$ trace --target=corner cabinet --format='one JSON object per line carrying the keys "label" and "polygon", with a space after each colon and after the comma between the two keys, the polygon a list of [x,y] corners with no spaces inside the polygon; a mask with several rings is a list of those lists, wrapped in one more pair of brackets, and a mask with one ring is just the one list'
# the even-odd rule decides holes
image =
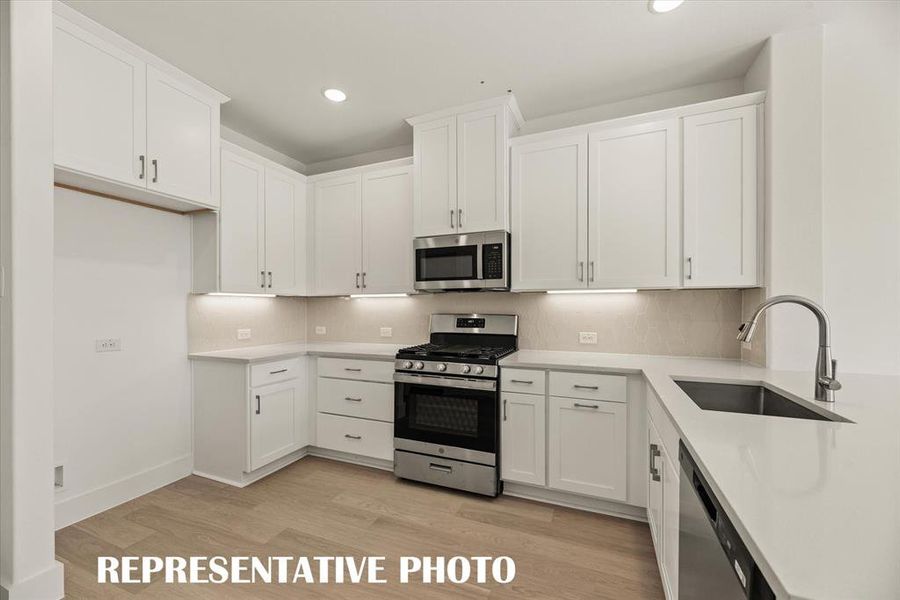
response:
{"label": "corner cabinet", "polygon": [[648,386],[647,391],[647,475],[647,516],[665,594],[667,600],[677,600],[678,592],[679,518],[680,469],[678,453],[678,435],[655,394]]}
{"label": "corner cabinet", "polygon": [[305,177],[235,145],[222,140],[221,163],[221,207],[219,212],[193,215],[194,292],[257,293],[285,295],[305,295],[307,258],[306,246],[307,210]]}
{"label": "corner cabinet", "polygon": [[386,164],[374,165],[336,173],[317,175],[310,186],[312,198],[313,272],[313,295],[330,296],[411,292],[413,287],[412,216],[412,167],[406,159]]}
{"label": "corner cabinet", "polygon": [[513,95],[498,98],[409,119],[408,123],[413,126],[413,146],[415,171],[414,206],[414,236],[423,236],[508,229],[508,138],[521,126],[522,120]]}
{"label": "corner cabinet", "polygon": [[683,287],[751,287],[762,284],[760,172],[762,94],[756,93],[648,114],[511,139],[511,287],[513,291],[637,288],[642,289],[669,289]]}
{"label": "corner cabinet", "polygon": [[229,99],[181,72],[61,3],[54,3],[54,63],[53,82],[55,178],[58,182],[184,212],[201,208],[216,208],[219,204],[219,128],[220,104]]}

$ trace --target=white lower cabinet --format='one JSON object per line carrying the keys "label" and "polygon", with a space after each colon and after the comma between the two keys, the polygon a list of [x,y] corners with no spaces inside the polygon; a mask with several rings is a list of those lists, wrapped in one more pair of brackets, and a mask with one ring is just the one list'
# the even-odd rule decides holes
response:
{"label": "white lower cabinet", "polygon": [[247,471],[252,471],[268,463],[289,453],[295,449],[294,424],[294,412],[297,396],[300,392],[293,381],[269,385],[251,390],[249,422],[249,450]]}
{"label": "white lower cabinet", "polygon": [[307,358],[300,357],[250,364],[225,360],[193,360],[194,444],[194,473],[226,483],[242,487],[289,463],[291,454],[309,445],[311,417],[307,387]]}
{"label": "white lower cabinet", "polygon": [[546,482],[545,473],[545,459],[546,449],[545,438],[546,416],[546,403],[542,385],[540,394],[503,392],[501,402],[502,417],[501,424],[501,478],[505,481],[517,482],[543,486]]}
{"label": "white lower cabinet", "polygon": [[[651,390],[648,394],[647,434],[648,438],[647,456],[648,460],[647,483],[647,515],[662,581],[667,600],[676,600],[678,596],[679,509],[680,470],[677,449],[678,440],[673,427],[662,413],[662,409]],[[658,428],[654,418],[660,420]]]}
{"label": "white lower cabinet", "polygon": [[330,358],[324,357],[317,360],[317,382],[316,446],[323,449],[386,461],[393,460],[394,387],[392,382],[393,361],[386,361]]}
{"label": "white lower cabinet", "polygon": [[555,397],[549,397],[549,440],[548,448],[549,470],[549,484],[552,488],[625,502],[627,496],[626,481],[627,464],[626,455],[627,409],[626,403]]}

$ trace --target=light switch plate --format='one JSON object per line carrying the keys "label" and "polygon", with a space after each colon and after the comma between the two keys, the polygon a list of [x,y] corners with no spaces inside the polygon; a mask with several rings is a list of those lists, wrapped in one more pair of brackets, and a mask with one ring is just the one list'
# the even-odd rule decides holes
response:
{"label": "light switch plate", "polygon": [[598,336],[596,332],[579,332],[579,344],[598,344]]}
{"label": "light switch plate", "polygon": [[324,326],[316,326],[315,329],[315,334],[318,335],[325,335],[326,333],[326,327]]}
{"label": "light switch plate", "polygon": [[246,340],[251,339],[251,329],[237,329],[237,340]]}
{"label": "light switch plate", "polygon": [[390,327],[381,327],[380,330],[380,336],[388,338],[392,337],[392,328]]}
{"label": "light switch plate", "polygon": [[105,338],[95,340],[95,352],[107,352],[122,351],[122,346],[121,339],[117,338]]}

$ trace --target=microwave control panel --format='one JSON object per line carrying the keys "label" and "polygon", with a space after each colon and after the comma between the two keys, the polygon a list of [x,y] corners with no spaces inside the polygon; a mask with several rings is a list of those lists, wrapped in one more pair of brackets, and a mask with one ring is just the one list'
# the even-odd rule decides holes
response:
{"label": "microwave control panel", "polygon": [[498,243],[496,244],[485,244],[482,249],[482,271],[484,279],[500,279],[504,277],[503,252],[503,244]]}

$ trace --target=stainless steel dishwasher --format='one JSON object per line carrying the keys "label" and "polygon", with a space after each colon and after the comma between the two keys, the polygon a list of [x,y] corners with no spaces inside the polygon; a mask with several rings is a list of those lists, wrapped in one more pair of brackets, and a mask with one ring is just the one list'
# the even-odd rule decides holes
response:
{"label": "stainless steel dishwasher", "polygon": [[679,443],[679,456],[681,468],[679,502],[679,600],[741,600],[746,598],[756,600],[768,600],[776,597],[710,488],[684,444]]}

